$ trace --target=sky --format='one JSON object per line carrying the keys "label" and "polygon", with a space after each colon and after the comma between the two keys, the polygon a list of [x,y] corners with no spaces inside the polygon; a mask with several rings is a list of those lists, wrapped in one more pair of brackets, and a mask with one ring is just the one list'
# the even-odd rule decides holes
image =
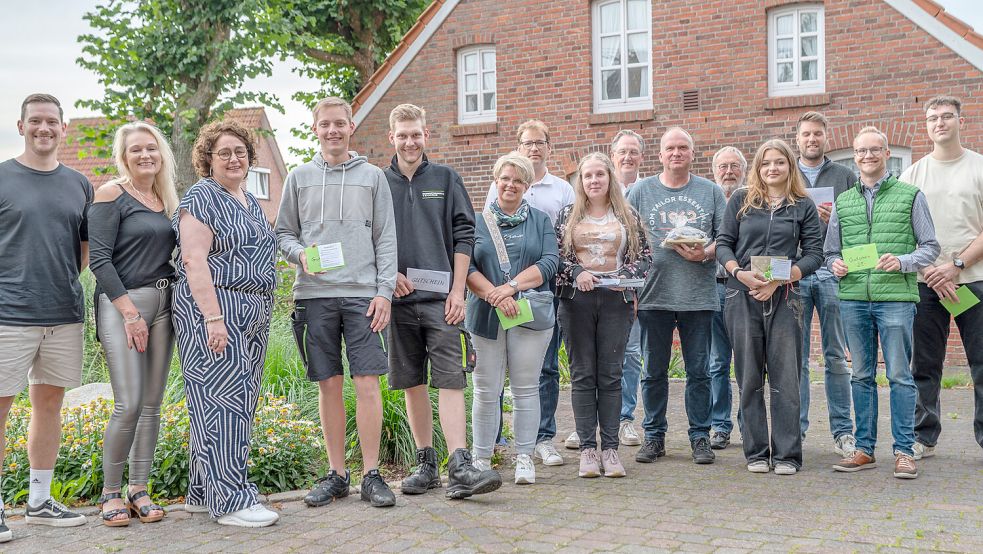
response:
{"label": "sky", "polygon": [[[65,109],[65,120],[99,114],[75,108],[74,103],[79,99],[100,97],[103,91],[95,74],[76,66],[75,60],[81,53],[76,37],[90,30],[81,16],[97,4],[97,0],[41,0],[19,4],[17,9],[7,11],[0,22],[0,138],[0,161],[19,155],[23,148],[23,139],[16,130],[20,104],[27,95],[36,92],[48,92],[58,97]],[[245,85],[248,90],[266,91],[276,95],[285,109],[284,115],[272,109],[267,110],[278,143],[288,165],[301,162],[287,151],[290,146],[304,147],[305,143],[291,136],[290,128],[307,122],[309,115],[303,105],[290,99],[290,95],[296,90],[316,90],[316,84],[291,72],[293,65],[289,62],[276,63],[272,77],[251,80]],[[980,0],[935,0],[953,14],[983,33],[983,10],[979,10]]]}

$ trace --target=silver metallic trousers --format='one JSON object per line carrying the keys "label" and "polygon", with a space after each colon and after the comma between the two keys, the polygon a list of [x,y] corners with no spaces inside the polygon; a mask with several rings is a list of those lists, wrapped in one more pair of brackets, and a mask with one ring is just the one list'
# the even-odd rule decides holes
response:
{"label": "silver metallic trousers", "polygon": [[124,466],[129,455],[129,469],[128,482],[132,485],[147,485],[159,432],[161,405],[175,342],[171,316],[171,286],[159,289],[152,285],[128,291],[128,296],[147,323],[149,334],[146,350],[142,353],[128,347],[123,317],[104,293],[99,296],[98,334],[106,355],[114,399],[114,409],[105,431],[103,459],[104,488],[112,490],[121,488]]}

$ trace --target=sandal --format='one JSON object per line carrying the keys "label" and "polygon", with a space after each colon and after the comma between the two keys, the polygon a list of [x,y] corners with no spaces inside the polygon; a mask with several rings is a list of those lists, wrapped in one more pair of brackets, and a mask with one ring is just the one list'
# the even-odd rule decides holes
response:
{"label": "sandal", "polygon": [[[129,510],[125,507],[119,509],[115,509],[107,511],[101,511],[101,518],[105,525],[111,527],[124,527],[130,524]],[[120,492],[113,493],[105,493],[98,499],[97,503],[101,510],[104,503],[110,500],[119,499],[123,498]],[[117,518],[121,515],[126,515],[126,518]]]}
{"label": "sandal", "polygon": [[[126,495],[130,503],[129,510],[133,517],[137,517],[142,523],[148,523],[157,522],[163,519],[164,515],[163,508],[158,505],[153,503],[140,507],[135,506],[135,500],[149,495],[145,489],[132,495]],[[159,511],[160,515],[149,515],[153,511]]]}

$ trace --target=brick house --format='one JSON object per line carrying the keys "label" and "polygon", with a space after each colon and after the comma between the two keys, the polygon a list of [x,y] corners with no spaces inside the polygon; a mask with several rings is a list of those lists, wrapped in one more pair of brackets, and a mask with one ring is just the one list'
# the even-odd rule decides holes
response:
{"label": "brick house", "polygon": [[[264,108],[255,107],[229,110],[226,115],[248,128],[258,131],[258,163],[250,168],[247,178],[247,190],[254,194],[271,224],[275,221],[279,206],[287,170]],[[98,127],[106,123],[105,118],[77,118],[69,121],[65,144],[60,148],[58,157],[60,162],[83,173],[96,189],[116,176],[114,162],[110,159],[85,155],[86,146],[79,144],[80,127]],[[108,167],[108,172],[102,171]]]}
{"label": "brick house", "polygon": [[[388,164],[393,150],[387,139],[389,111],[400,102],[414,102],[427,109],[431,159],[454,166],[463,176],[476,208],[483,203],[495,159],[516,147],[514,131],[523,120],[540,117],[550,125],[554,150],[549,171],[566,177],[575,171],[578,158],[593,150],[607,151],[610,138],[622,127],[638,131],[650,146],[641,173],[654,174],[660,169],[654,145],[667,126],[680,125],[692,132],[698,149],[694,172],[709,178],[711,154],[724,145],[738,146],[749,159],[762,141],[779,136],[794,145],[794,123],[803,111],[818,110],[830,117],[830,158],[852,164],[851,141],[858,128],[872,123],[886,132],[892,147],[891,169],[896,173],[932,149],[923,122],[922,102],[941,92],[961,97],[968,120],[963,133],[964,146],[983,152],[983,128],[977,122],[983,110],[983,37],[930,0],[748,0],[712,1],[582,0],[567,2],[539,2],[527,0],[434,0],[355,99],[355,147],[377,165]],[[946,364],[967,365],[954,325]],[[822,359],[816,328],[811,358]]]}

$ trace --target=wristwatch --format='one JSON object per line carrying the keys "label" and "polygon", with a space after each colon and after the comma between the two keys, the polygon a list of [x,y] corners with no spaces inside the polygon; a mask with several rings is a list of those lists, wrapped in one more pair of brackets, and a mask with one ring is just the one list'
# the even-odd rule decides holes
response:
{"label": "wristwatch", "polygon": [[955,267],[961,270],[965,270],[965,264],[963,260],[961,258],[957,257],[953,257],[953,261],[952,262]]}
{"label": "wristwatch", "polygon": [[520,291],[519,290],[519,285],[517,281],[518,280],[513,279],[507,282],[507,284],[515,289],[516,292]]}

